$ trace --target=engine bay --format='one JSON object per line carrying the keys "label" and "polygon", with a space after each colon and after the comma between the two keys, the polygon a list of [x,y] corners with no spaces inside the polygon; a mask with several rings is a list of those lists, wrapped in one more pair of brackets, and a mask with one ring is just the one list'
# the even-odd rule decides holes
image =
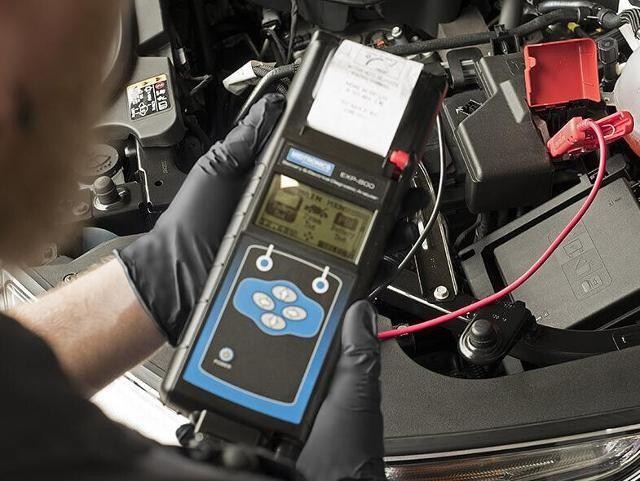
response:
{"label": "engine bay", "polygon": [[[195,161],[233,126],[265,92],[286,93],[314,31],[319,28],[360,43],[421,62],[448,79],[449,89],[415,183],[424,193],[420,210],[409,218],[398,249],[386,257],[379,276],[393,280],[375,296],[383,331],[401,329],[460,310],[448,323],[401,335],[389,349],[383,379],[396,392],[394,373],[407,372],[414,399],[428,399],[419,376],[436,374],[441,383],[485,380],[459,396],[473,396],[474,389],[493,392],[507,404],[508,379],[531,373],[531,385],[550,379],[547,390],[588,366],[594,380],[608,376],[594,372],[602,354],[613,364],[615,354],[640,343],[640,259],[637,239],[640,231],[640,83],[640,6],[630,2],[473,1],[285,0],[135,0],[121,19],[104,85],[121,85],[97,129],[104,141],[88,149],[82,169],[76,172],[78,189],[59,205],[59,222],[76,225],[80,233],[71,244],[52,239],[35,264],[2,271],[3,308],[29,300],[73,278],[150,229],[171,202]],[[593,203],[539,269],[499,301],[467,312],[464,307],[514,286],[594,194]],[[385,400],[390,438],[418,436],[421,428],[406,434],[408,408],[399,392]],[[134,371],[139,380],[156,389],[172,353],[168,347]],[[608,143],[605,175],[594,136],[567,130],[574,118],[598,121]],[[529,422],[542,421],[544,406],[536,407]],[[524,424],[521,409],[513,409],[513,418]],[[620,365],[634,365],[629,353]]]}

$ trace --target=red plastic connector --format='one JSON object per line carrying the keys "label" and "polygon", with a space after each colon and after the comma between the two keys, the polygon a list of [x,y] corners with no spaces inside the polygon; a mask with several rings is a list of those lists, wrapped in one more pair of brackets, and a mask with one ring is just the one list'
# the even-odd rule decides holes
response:
{"label": "red plastic connector", "polygon": [[[552,157],[561,157],[567,155],[569,156],[581,153],[592,151],[598,149],[598,140],[588,127],[585,121],[582,117],[574,117],[559,131],[547,142],[547,148]],[[620,111],[596,121],[604,133],[604,137],[607,144],[611,143],[631,133],[634,127],[634,120],[630,113],[626,111]]]}

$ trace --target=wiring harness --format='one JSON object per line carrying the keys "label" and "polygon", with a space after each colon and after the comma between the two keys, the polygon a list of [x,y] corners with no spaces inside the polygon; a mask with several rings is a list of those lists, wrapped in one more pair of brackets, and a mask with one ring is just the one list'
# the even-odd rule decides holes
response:
{"label": "wiring harness", "polygon": [[619,16],[624,22],[629,24],[632,30],[635,37],[640,39],[640,8],[635,8],[620,12]]}

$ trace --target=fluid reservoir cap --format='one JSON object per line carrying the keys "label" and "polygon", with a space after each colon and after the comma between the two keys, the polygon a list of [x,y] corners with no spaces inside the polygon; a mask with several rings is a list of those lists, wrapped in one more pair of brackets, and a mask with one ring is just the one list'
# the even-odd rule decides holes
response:
{"label": "fluid reservoir cap", "polygon": [[491,322],[485,319],[476,319],[472,324],[469,333],[469,343],[473,346],[479,349],[485,349],[490,348],[496,345],[498,340],[497,334]]}
{"label": "fluid reservoir cap", "polygon": [[91,184],[97,178],[101,176],[113,176],[120,167],[120,160],[119,155],[116,149],[106,144],[97,144],[90,147],[82,158],[79,166],[76,171],[79,176],[81,181]]}

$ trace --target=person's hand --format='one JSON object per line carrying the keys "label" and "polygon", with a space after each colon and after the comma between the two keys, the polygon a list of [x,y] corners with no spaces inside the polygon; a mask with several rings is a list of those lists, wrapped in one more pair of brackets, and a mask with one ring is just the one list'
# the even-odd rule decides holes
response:
{"label": "person's hand", "polygon": [[297,467],[308,481],[336,481],[359,480],[377,481],[385,479],[383,460],[383,420],[380,406],[381,398],[379,379],[380,371],[379,342],[377,338],[376,311],[368,301],[358,301],[346,312],[342,330],[342,350],[328,394],[319,411],[310,435],[298,460]]}
{"label": "person's hand", "polygon": [[285,98],[278,94],[268,94],[253,106],[245,118],[221,142],[217,142],[194,166],[168,210],[163,214],[150,232],[116,254],[120,261],[140,302],[171,344],[175,345],[192,309],[200,296],[216,254],[238,202],[245,190],[245,185],[249,175],[272,132],[284,108]]}

